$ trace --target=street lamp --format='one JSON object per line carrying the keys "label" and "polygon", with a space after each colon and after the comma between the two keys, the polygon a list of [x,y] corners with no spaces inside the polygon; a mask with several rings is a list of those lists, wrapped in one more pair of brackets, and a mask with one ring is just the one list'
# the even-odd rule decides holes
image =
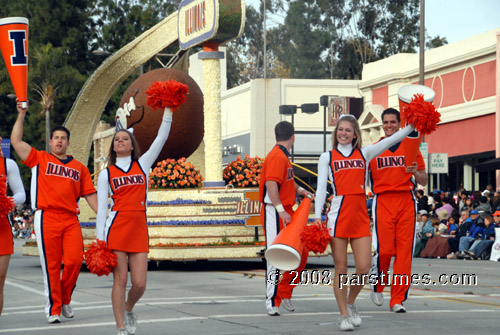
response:
{"label": "street lamp", "polygon": [[[303,113],[309,114],[313,114],[319,111],[319,105],[316,103],[306,103],[308,104],[303,104],[299,106],[295,105],[280,105],[279,108],[279,114],[284,115],[291,115],[291,122],[294,127],[294,114],[296,114],[297,110],[297,108],[301,109]],[[291,157],[292,163],[294,160],[294,148],[292,145],[291,153]]]}
{"label": "street lamp", "polygon": [[324,95],[320,97],[320,105],[323,106],[324,117],[323,128],[323,152],[326,152],[326,127],[327,113],[327,109],[329,97],[328,95]]}

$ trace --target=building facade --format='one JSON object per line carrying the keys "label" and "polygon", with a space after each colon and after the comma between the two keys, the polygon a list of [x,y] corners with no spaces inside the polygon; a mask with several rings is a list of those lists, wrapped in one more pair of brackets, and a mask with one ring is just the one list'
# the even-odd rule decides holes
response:
{"label": "building facade", "polygon": [[[363,109],[359,117],[365,145],[377,141],[382,135],[380,115],[385,108],[392,107],[399,109],[397,92],[400,87],[409,84],[418,84],[419,72],[419,54],[398,54],[388,58],[364,65],[362,80],[310,80],[288,79],[257,79],[222,93],[222,120],[223,162],[227,163],[245,154],[264,157],[274,144],[274,125],[281,120],[292,121],[292,115],[279,114],[280,106],[319,103],[319,112],[312,114],[301,113],[300,107],[293,116],[293,122],[297,132],[293,155],[294,161],[315,171],[318,157],[323,151],[331,149],[331,133],[333,125],[329,118],[332,112],[332,106],[322,106],[320,100],[322,96],[333,96],[363,98]],[[477,165],[500,156],[500,84],[499,64],[500,28],[467,39],[427,51],[425,55],[425,85],[432,88],[436,93],[434,105],[442,115],[438,130],[423,139],[429,154],[446,153],[448,157],[448,174],[431,174],[429,189],[438,188],[451,191],[463,187],[468,190],[484,189],[488,184],[500,186],[500,180],[494,170],[478,172]]]}

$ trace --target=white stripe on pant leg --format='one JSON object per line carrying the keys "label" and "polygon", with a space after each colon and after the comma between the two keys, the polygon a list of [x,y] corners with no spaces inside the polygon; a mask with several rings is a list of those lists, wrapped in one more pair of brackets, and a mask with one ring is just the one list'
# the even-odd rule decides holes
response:
{"label": "white stripe on pant leg", "polygon": [[[372,258],[372,262],[370,270],[370,274],[377,277],[380,275],[379,270],[379,246],[377,226],[377,210],[376,212],[377,204],[377,195],[375,195],[372,205],[372,216],[373,220],[372,239],[372,247],[374,251]],[[376,292],[376,285],[371,285],[372,291]]]}
{"label": "white stripe on pant leg", "polygon": [[[279,231],[279,216],[274,206],[270,205],[266,205],[265,210],[265,218],[266,248],[269,248],[272,244],[277,236]],[[277,282],[280,282],[278,277],[276,283],[271,282],[277,276],[278,270],[277,268],[273,266],[270,262],[266,262],[267,265],[266,270],[266,308],[273,307],[274,300],[273,300],[276,295],[277,291]]]}
{"label": "white stripe on pant leg", "polygon": [[42,221],[43,217],[42,215],[43,211],[36,209],[34,217],[34,226],[37,243],[39,252],[40,260],[40,264],[42,269],[42,273],[44,281],[44,291],[46,303],[45,312],[47,318],[50,312],[51,305],[50,301],[49,282],[49,277],[46,266],[46,259],[43,247],[43,242],[42,235],[43,237],[42,225]]}

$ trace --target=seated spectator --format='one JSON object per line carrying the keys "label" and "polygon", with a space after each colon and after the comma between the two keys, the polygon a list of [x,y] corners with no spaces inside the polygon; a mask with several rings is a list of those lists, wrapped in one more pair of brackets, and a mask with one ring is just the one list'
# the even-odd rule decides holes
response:
{"label": "seated spectator", "polygon": [[469,212],[473,209],[472,206],[472,199],[469,197],[467,197],[464,202],[464,206],[463,204],[462,209],[463,211],[464,209],[469,211]]}
{"label": "seated spectator", "polygon": [[449,217],[448,212],[446,211],[447,210],[443,208],[438,210],[437,209],[436,213],[440,222],[438,226],[437,231],[440,234],[445,234],[447,230],[447,221]]}
{"label": "seated spectator", "polygon": [[374,197],[372,192],[368,192],[367,197],[367,206],[368,210],[371,210],[372,208],[373,201],[373,197]]}
{"label": "seated spectator", "polygon": [[[425,247],[427,243],[427,241],[433,237],[436,233],[436,230],[439,225],[439,219],[435,217],[430,218],[432,219],[426,221],[422,230],[422,236],[418,242],[416,243],[414,253],[414,257],[420,257],[420,254]],[[422,220],[427,219],[426,215],[422,215]]]}
{"label": "seated spectator", "polygon": [[491,205],[490,205],[486,196],[480,196],[479,199],[479,205],[475,208],[479,213],[480,217],[484,219],[485,216],[489,214],[491,214],[491,209],[492,211]]}
{"label": "seated spectator", "polygon": [[425,210],[427,213],[429,209],[428,201],[428,197],[426,196],[425,195],[423,190],[419,190],[416,192],[417,200],[417,208],[420,213],[421,210]]}
{"label": "seated spectator", "polygon": [[495,228],[496,227],[500,227],[500,210],[496,210],[498,211],[495,211],[493,215],[494,221]]}
{"label": "seated spectator", "polygon": [[427,211],[425,210],[419,210],[417,214],[417,222],[415,230],[415,236],[416,240],[419,240],[422,236],[422,232],[424,225],[428,219],[429,216]]}
{"label": "seated spectator", "polygon": [[[468,250],[473,242],[477,239],[481,237],[483,233],[484,227],[482,220],[478,219],[479,220],[473,221],[471,225],[467,231],[465,236],[460,237],[458,252],[459,251],[458,257],[465,257],[465,250]],[[471,219],[478,214],[477,210],[473,210],[471,213]]]}
{"label": "seated spectator", "polygon": [[29,227],[28,221],[27,220],[23,220],[23,221],[20,227],[21,227],[20,238],[29,238],[31,235],[31,231]]}
{"label": "seated spectator", "polygon": [[452,215],[452,212],[454,208],[452,204],[450,202],[449,198],[445,196],[445,197],[442,198],[442,204],[444,204],[440,207],[436,207],[435,213],[442,210],[446,210],[446,211],[448,215],[446,218],[446,221],[448,217]]}
{"label": "seated spectator", "polygon": [[450,233],[453,237],[447,240],[451,250],[451,253],[447,255],[447,259],[457,259],[458,250],[460,238],[463,236],[466,236],[468,230],[473,221],[472,216],[477,221],[479,217],[478,212],[474,210],[470,212],[472,217],[469,217],[469,212],[467,209],[463,209],[460,217],[458,222],[458,226],[455,233]]}
{"label": "seated spectator", "polygon": [[460,189],[458,193],[459,200],[458,201],[458,208],[459,212],[461,212],[463,207],[465,206],[465,202],[468,197],[468,194],[466,190],[464,189]]}
{"label": "seated spectator", "polygon": [[500,207],[500,190],[498,190],[498,191],[494,193],[492,200],[492,207],[494,210],[498,210],[497,206],[498,207]]}
{"label": "seated spectator", "polygon": [[17,222],[18,221],[14,221],[13,225],[12,226],[12,230],[13,238],[18,238],[19,235],[21,230]]}
{"label": "seated spectator", "polygon": [[495,229],[494,220],[491,215],[487,215],[484,219],[484,229],[481,237],[475,240],[469,250],[465,250],[466,256],[468,256],[472,259],[481,259],[481,254],[493,245],[495,238]]}
{"label": "seated spectator", "polygon": [[451,235],[455,235],[458,227],[459,216],[452,216],[448,218],[447,225],[447,234]]}
{"label": "seated spectator", "polygon": [[433,198],[433,203],[431,207],[431,210],[434,212],[432,213],[436,213],[436,210],[442,207],[443,205],[441,198],[439,194],[434,194],[432,198]]}

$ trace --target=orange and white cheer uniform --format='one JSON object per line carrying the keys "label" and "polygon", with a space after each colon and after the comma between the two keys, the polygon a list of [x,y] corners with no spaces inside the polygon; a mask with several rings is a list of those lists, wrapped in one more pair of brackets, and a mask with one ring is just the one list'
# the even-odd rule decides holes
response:
{"label": "orange and white cheer uniform", "polygon": [[[18,166],[13,160],[0,156],[0,176],[5,176],[6,178],[7,186],[9,186],[13,193],[14,204],[17,205],[24,203],[26,197]],[[14,253],[12,228],[7,216],[0,216],[0,255],[10,255]]]}
{"label": "orange and white cheer uniform", "polygon": [[[374,251],[371,273],[379,278],[376,285],[372,285],[373,292],[382,292],[387,283],[391,281],[391,294],[390,307],[399,304],[406,300],[410,286],[412,256],[413,252],[417,211],[417,204],[413,191],[416,187],[416,183],[412,174],[406,172],[404,146],[399,143],[384,152],[370,163],[370,177],[372,190],[375,195],[372,207],[374,225],[372,239],[372,244]],[[417,156],[417,170],[425,170],[425,164],[420,151]],[[394,255],[393,272],[389,274],[389,268],[391,260]]]}
{"label": "orange and white cheer uniform", "polygon": [[[172,121],[172,113],[168,109],[164,113],[158,134],[148,150],[137,161],[133,161],[131,157],[117,157],[116,164],[107,168],[100,173],[98,181],[98,209],[96,221],[96,229],[97,239],[105,241],[110,249],[128,252],[138,252],[147,253],[149,249],[149,241],[146,212],[147,206],[148,177],[149,171],[160,153],[168,137]],[[110,201],[110,210],[108,216],[108,194]]]}
{"label": "orange and white cheer uniform", "polygon": [[[293,167],[288,158],[289,153],[285,147],[281,145],[275,145],[265,158],[261,174],[259,185],[259,198],[262,203],[261,214],[261,221],[265,233],[266,243],[266,248],[270,247],[284,226],[275,207],[273,206],[265,185],[266,181],[275,181],[278,186],[280,200],[286,212],[291,216],[294,212],[292,207],[294,206],[296,197]],[[296,270],[299,275],[297,277],[295,272],[286,271],[279,274],[279,270],[267,261],[266,276],[266,308],[275,307],[279,307],[281,303],[282,299],[290,299],[292,295],[292,291],[295,286],[292,280],[299,279],[301,271],[305,268],[308,256],[308,252],[305,247],[301,256],[301,262]]]}
{"label": "orange and white cheer uniform", "polygon": [[[35,211],[34,220],[35,231],[44,279],[46,302],[45,312],[47,317],[51,315],[60,315],[62,304],[70,304],[73,290],[74,290],[83,260],[83,239],[78,218],[79,211],[78,202],[81,197],[92,194],[96,192],[89,172],[86,166],[70,156],[62,160],[51,154],[32,148],[27,158],[23,163],[32,169],[31,188],[31,199],[32,207]],[[65,264],[61,277],[61,263]]]}
{"label": "orange and white cheer uniform", "polygon": [[327,226],[331,236],[341,238],[358,238],[371,236],[369,219],[366,205],[365,186],[368,164],[372,159],[394,144],[399,142],[411,132],[412,128],[408,126],[392,136],[377,143],[364,147],[359,150],[353,148],[352,144],[344,145],[340,144],[332,151],[323,153],[320,157],[318,164],[318,178],[315,203],[315,218],[321,218],[321,213],[327,194],[327,179],[331,180],[333,191],[333,196],[327,218]]}

